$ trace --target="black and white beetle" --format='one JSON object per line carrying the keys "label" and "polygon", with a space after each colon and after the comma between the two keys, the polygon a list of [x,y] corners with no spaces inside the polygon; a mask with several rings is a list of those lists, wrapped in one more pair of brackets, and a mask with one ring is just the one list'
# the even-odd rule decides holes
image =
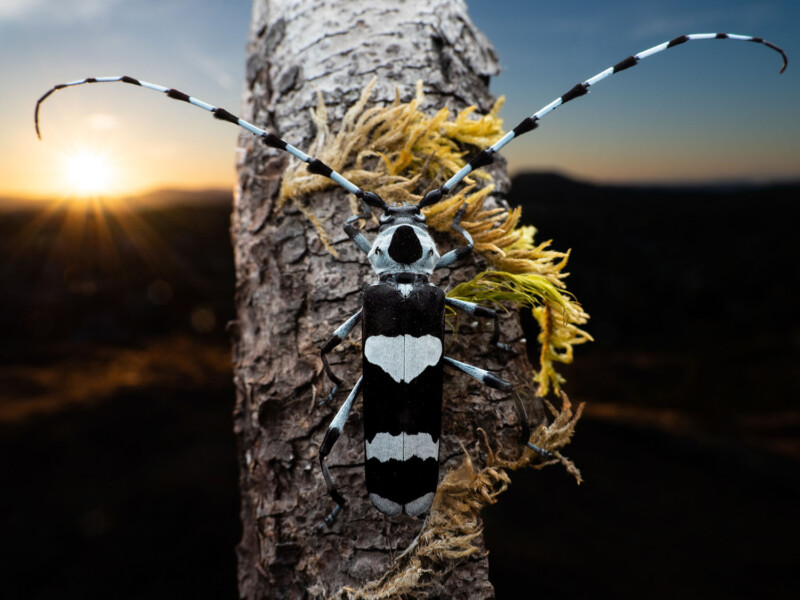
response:
{"label": "black and white beetle", "polygon": [[[318,452],[327,489],[337,505],[326,521],[330,521],[345,503],[332,481],[325,459],[339,437],[358,393],[364,395],[364,428],[366,487],[372,503],[386,515],[420,515],[430,508],[438,483],[443,365],[450,365],[492,388],[511,392],[512,386],[489,372],[442,355],[446,305],[474,316],[492,318],[496,321],[492,343],[501,347],[496,313],[489,308],[449,298],[428,280],[435,269],[449,267],[472,252],[473,242],[468,232],[460,226],[461,210],[451,227],[465,239],[467,244],[440,256],[425,224],[422,208],[437,203],[471,172],[493,162],[495,153],[516,137],[536,128],[540,119],[564,103],[586,94],[591,86],[619,71],[635,66],[640,60],[691,40],[726,39],[760,43],[782,54],[784,72],[788,60],[782,49],[758,37],[720,33],[683,35],[628,57],[576,86],[527,118],[490,147],[481,151],[439,188],[429,191],[417,205],[388,206],[378,195],[358,187],[318,159],[309,156],[283,140],[221,108],[215,107],[177,90],[125,76],[88,78],[54,86],[37,101],[34,121],[39,135],[39,107],[54,90],[90,83],[122,82],[151,89],[212,112],[215,118],[234,123],[260,137],[267,146],[286,151],[307,164],[308,171],[327,177],[361,200],[363,212],[348,219],[344,231],[367,256],[380,281],[365,289],[362,308],[336,330],[320,352],[325,370],[334,383],[331,399],[342,382],[332,371],[326,357],[362,320],[363,373],[332,421]],[[378,235],[371,244],[354,224],[371,216],[369,206],[383,210]],[[532,449],[547,457],[548,452],[528,443]],[[525,417],[521,402],[516,397],[517,410]],[[523,418],[523,436],[527,440],[527,420]]]}

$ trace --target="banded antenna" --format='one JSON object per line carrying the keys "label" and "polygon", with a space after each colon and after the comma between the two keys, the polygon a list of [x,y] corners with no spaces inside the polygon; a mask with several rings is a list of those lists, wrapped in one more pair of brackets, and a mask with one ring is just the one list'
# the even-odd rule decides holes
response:
{"label": "banded antenna", "polygon": [[[778,46],[759,37],[724,33],[700,33],[680,36],[628,57],[574,87],[522,121],[491,146],[480,151],[461,169],[440,187],[428,192],[418,204],[420,208],[437,203],[451,192],[454,187],[473,171],[492,163],[497,152],[514,139],[538,127],[538,121],[560,106],[576,98],[587,94],[590,87],[616,73],[637,65],[641,60],[689,41],[724,39],[759,43],[779,53],[784,61],[779,73],[784,72],[788,63],[786,53]],[[39,112],[41,104],[56,90],[91,83],[107,83],[122,82],[164,93],[170,98],[186,102],[212,113],[215,118],[235,124],[259,137],[267,146],[285,151],[305,163],[309,172],[327,177],[368,205],[387,211],[388,206],[377,194],[363,190],[321,161],[306,154],[279,137],[244,120],[223,109],[209,104],[175,89],[144,81],[128,76],[112,76],[108,77],[91,77],[54,86],[37,101],[34,116],[36,132],[40,139]]]}
{"label": "banded antenna", "polygon": [[418,205],[422,208],[436,203],[451,192],[453,188],[471,172],[492,163],[497,152],[512,140],[538,127],[538,121],[563,104],[588,93],[590,87],[616,73],[637,65],[639,61],[668,49],[690,41],[717,39],[726,39],[760,43],[780,53],[784,63],[778,73],[783,73],[789,61],[784,50],[774,44],[759,37],[724,33],[702,33],[683,35],[630,56],[581,83],[577,84],[568,91],[525,119],[491,146],[479,152],[460,170],[439,188],[428,192]]}
{"label": "banded antenna", "polygon": [[39,125],[39,112],[41,104],[54,92],[61,89],[92,83],[127,83],[166,94],[170,98],[186,102],[212,113],[214,118],[232,123],[241,127],[259,137],[267,146],[285,151],[305,163],[309,172],[327,177],[343,188],[357,197],[368,205],[386,210],[388,206],[377,194],[363,190],[321,161],[306,154],[279,137],[236,116],[223,108],[216,107],[175,89],[144,81],[128,76],[111,76],[107,77],[92,77],[56,85],[48,91],[37,101],[35,111],[35,126],[37,135],[41,140],[41,133]]}

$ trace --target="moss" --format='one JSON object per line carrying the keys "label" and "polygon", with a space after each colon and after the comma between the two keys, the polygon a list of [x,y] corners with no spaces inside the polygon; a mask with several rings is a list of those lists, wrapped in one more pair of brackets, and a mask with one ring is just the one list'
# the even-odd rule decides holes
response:
{"label": "moss", "polygon": [[[592,339],[582,328],[589,318],[565,284],[568,253],[550,249],[550,241],[537,242],[535,227],[519,225],[521,209],[486,206],[494,187],[490,173],[478,170],[463,189],[424,210],[429,228],[449,234],[455,213],[463,206],[465,211],[460,224],[473,236],[475,251],[490,267],[471,280],[454,287],[447,296],[502,308],[529,310],[540,326],[538,341],[541,349],[538,369],[531,374],[536,396],[543,398],[552,392],[563,397],[560,411],[544,400],[554,417],[549,425],[543,424],[532,432],[530,442],[553,453],[555,458],[541,463],[531,450],[525,449],[517,460],[505,459],[502,450],[493,449],[486,439],[486,467],[476,468],[467,451],[461,466],[445,475],[421,533],[384,576],[357,589],[344,588],[334,596],[341,599],[422,598],[435,573],[447,570],[456,561],[481,551],[473,542],[481,534],[480,509],[495,502],[510,482],[509,472],[524,467],[540,468],[560,462],[580,483],[580,472],[559,450],[569,442],[583,405],[575,413],[561,389],[564,378],[556,371],[556,364],[572,362],[574,346]],[[356,104],[347,111],[337,134],[329,132],[326,109],[321,99],[312,114],[318,132],[309,152],[362,188],[378,193],[387,203],[418,203],[424,191],[442,183],[465,165],[465,146],[487,147],[503,134],[499,100],[487,115],[476,117],[473,106],[452,117],[446,108],[429,117],[420,110],[423,98],[421,82],[412,101],[401,103],[397,94],[391,106],[367,107],[374,81],[367,86]],[[295,163],[286,171],[278,205],[291,201],[308,216],[331,254],[336,255],[322,223],[314,219],[303,199],[308,195],[336,186],[331,180],[307,173],[303,164]],[[355,215],[359,207],[351,196],[351,209]]]}

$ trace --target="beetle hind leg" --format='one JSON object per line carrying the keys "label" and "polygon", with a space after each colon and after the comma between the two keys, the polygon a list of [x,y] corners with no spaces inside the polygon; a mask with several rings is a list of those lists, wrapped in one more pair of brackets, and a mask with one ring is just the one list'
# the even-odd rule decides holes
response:
{"label": "beetle hind leg", "polygon": [[327,431],[319,450],[319,460],[324,480],[329,494],[337,505],[333,510],[318,527],[318,532],[325,525],[330,526],[346,503],[345,499],[336,488],[325,460],[338,440],[352,408],[354,402],[360,391],[363,377],[360,377],[351,391],[347,399],[336,414]]}

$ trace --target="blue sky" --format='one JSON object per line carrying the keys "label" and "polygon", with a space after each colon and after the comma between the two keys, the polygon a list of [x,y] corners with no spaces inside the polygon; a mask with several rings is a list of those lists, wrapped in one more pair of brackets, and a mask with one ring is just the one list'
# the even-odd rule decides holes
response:
{"label": "blue sky", "polygon": [[[505,149],[512,170],[554,170],[592,181],[680,182],[800,179],[800,3],[793,1],[627,1],[551,3],[498,1],[468,3],[471,16],[497,47],[504,72],[492,82],[492,91],[508,97],[502,114],[509,128],[577,83],[632,54],[683,33],[723,31],[761,36],[784,47],[790,58],[789,69],[779,77],[780,57],[762,46],[737,42],[695,42],[653,57],[636,68],[599,83],[592,93],[551,114],[539,128]],[[232,111],[240,105],[250,2],[167,0],[0,0],[0,72],[2,107],[0,114],[0,195],[49,193],[63,185],[63,159],[80,147],[113,156],[119,167],[116,176],[123,188],[232,186],[236,128],[206,120],[195,110],[119,86],[101,86],[63,92],[47,103],[43,117],[44,143],[36,140],[31,120],[35,100],[53,84],[93,75],[130,75],[177,88]]]}

